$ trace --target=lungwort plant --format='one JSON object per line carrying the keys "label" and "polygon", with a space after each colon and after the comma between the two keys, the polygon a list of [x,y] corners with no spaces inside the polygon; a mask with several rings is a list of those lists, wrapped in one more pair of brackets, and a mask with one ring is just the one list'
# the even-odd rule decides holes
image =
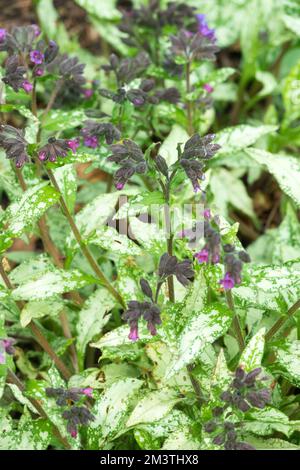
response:
{"label": "lungwort plant", "polygon": [[0,175],[1,208],[0,213],[0,348],[0,449],[144,449],[219,450],[298,449],[300,444],[300,299],[300,245],[299,224],[300,188],[299,138],[300,26],[298,2],[279,0],[216,1],[76,1],[99,39],[96,55],[81,47],[75,37],[70,37],[50,0],[35,1],[39,23],[0,29],[1,80]]}

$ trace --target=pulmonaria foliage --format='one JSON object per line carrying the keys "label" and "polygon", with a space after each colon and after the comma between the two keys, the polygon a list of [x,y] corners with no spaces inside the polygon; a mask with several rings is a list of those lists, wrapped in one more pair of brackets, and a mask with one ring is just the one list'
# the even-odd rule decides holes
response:
{"label": "pulmonaria foliage", "polygon": [[240,251],[236,250],[234,246],[226,243],[223,247],[225,253],[224,258],[225,274],[224,278],[219,282],[224,288],[226,290],[232,289],[235,285],[241,283],[241,274],[243,266],[243,263],[249,263],[250,259],[249,255],[244,251]]}
{"label": "pulmonaria foliage", "polygon": [[117,163],[122,167],[115,173],[114,177],[115,185],[118,190],[122,189],[126,183],[134,173],[142,174],[146,172],[147,168],[147,164],[144,158],[143,152],[138,145],[134,142],[128,139],[124,139],[121,143],[111,145],[110,148],[112,152],[112,155],[108,157],[108,160]]}
{"label": "pulmonaria foliage", "polygon": [[161,282],[165,281],[170,275],[175,275],[177,279],[183,286],[187,287],[193,279],[195,274],[192,268],[192,261],[187,259],[183,261],[179,262],[176,256],[170,256],[167,252],[161,257],[158,271]]}
{"label": "pulmonaria foliage", "polygon": [[238,436],[242,428],[242,416],[253,407],[262,409],[271,401],[271,394],[269,389],[262,386],[262,382],[268,378],[261,376],[262,368],[257,368],[247,373],[240,367],[236,370],[234,378],[228,389],[221,394],[220,398],[224,405],[215,407],[212,411],[213,419],[207,422],[204,427],[206,432],[213,435],[212,442],[219,446],[223,445],[226,450],[256,450],[252,446],[244,442],[238,442]]}
{"label": "pulmonaria foliage", "polygon": [[92,397],[92,388],[89,387],[85,388],[73,388],[69,389],[48,387],[45,390],[47,396],[55,399],[57,405],[66,409],[62,412],[62,416],[67,422],[67,430],[72,437],[76,438],[78,431],[78,426],[83,425],[87,426],[92,420],[93,422],[95,418],[88,408],[81,403],[84,397]]}
{"label": "pulmonaria foliage", "polygon": [[82,134],[84,140],[84,144],[88,147],[95,148],[99,145],[99,137],[104,136],[107,144],[111,145],[115,140],[119,140],[121,136],[120,132],[113,124],[109,123],[104,123],[91,120],[84,121],[84,127],[81,131],[81,136]]}
{"label": "pulmonaria foliage", "polygon": [[206,35],[203,35],[201,32],[193,33],[182,28],[177,35],[170,35],[171,45],[171,52],[176,55],[184,58],[186,62],[190,62],[194,60],[215,60],[215,55],[219,50],[215,43],[215,39],[216,38],[212,39]]}
{"label": "pulmonaria foliage", "polygon": [[201,190],[199,180],[203,180],[204,178],[205,163],[221,148],[218,144],[213,144],[212,142],[216,136],[213,134],[209,134],[205,137],[201,138],[199,134],[194,134],[185,144],[183,152],[181,153],[179,162],[184,169],[193,186],[195,192]]}
{"label": "pulmonaria foliage", "polygon": [[70,146],[66,140],[62,139],[57,139],[54,137],[52,137],[48,139],[48,143],[41,148],[40,148],[38,153],[38,157],[40,161],[45,161],[49,160],[50,162],[54,162],[56,161],[58,157],[66,157],[66,156],[70,149]]}
{"label": "pulmonaria foliage", "polygon": [[21,168],[25,162],[29,161],[29,157],[26,150],[27,146],[27,142],[24,137],[24,132],[21,130],[9,125],[0,125],[0,146],[3,147],[6,153],[6,157],[13,160],[17,168]]}
{"label": "pulmonaria foliage", "polygon": [[14,347],[15,341],[13,338],[0,338],[0,364],[4,364],[5,362],[5,354],[12,355],[14,355],[15,351]]}

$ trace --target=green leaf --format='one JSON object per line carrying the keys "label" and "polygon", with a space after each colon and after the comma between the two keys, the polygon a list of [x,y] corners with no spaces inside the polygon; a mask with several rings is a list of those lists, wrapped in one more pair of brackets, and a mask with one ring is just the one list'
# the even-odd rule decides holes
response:
{"label": "green leaf", "polygon": [[181,450],[199,450],[200,446],[200,442],[195,439],[192,435],[189,427],[182,427],[171,434],[165,441],[163,445],[162,450],[174,450],[172,449]]}
{"label": "green leaf", "polygon": [[93,337],[101,332],[103,328],[109,320],[110,316],[109,313],[115,304],[115,300],[110,296],[106,289],[99,287],[88,299],[80,312],[76,328],[77,328],[77,350],[81,363],[83,364],[84,357],[86,346]]}
{"label": "green leaf", "polygon": [[175,405],[177,403],[181,400],[178,396],[173,390],[169,389],[162,389],[162,390],[150,392],[143,398],[139,401],[137,405],[132,412],[126,424],[127,427],[135,426],[140,423],[149,423],[157,421],[161,419],[168,414]]}
{"label": "green leaf", "polygon": [[258,266],[244,267],[244,272],[243,283],[239,287],[235,287],[232,291],[237,302],[244,307],[250,306],[263,309],[277,310],[285,312],[299,297],[300,293],[300,269],[298,263],[291,262],[281,266]]}
{"label": "green leaf", "polygon": [[109,20],[115,20],[120,18],[120,13],[116,7],[116,0],[105,0],[105,8],[103,4],[102,4],[93,0],[75,0],[78,5],[85,10],[90,14],[102,19]]}
{"label": "green leaf", "polygon": [[232,127],[226,128],[216,133],[216,137],[215,142],[219,144],[221,148],[218,152],[214,158],[216,158],[223,154],[230,153],[235,153],[252,145],[256,142],[262,137],[276,131],[278,127],[269,125],[261,125],[256,127],[250,125],[245,124]]}
{"label": "green leaf", "polygon": [[273,434],[274,431],[278,431],[288,436],[295,431],[300,429],[300,421],[289,421],[289,418],[285,414],[278,410],[274,408],[268,407],[263,408],[265,409],[259,410],[253,409],[247,413],[247,421],[244,421],[243,426],[244,430],[261,436]]}
{"label": "green leaf", "polygon": [[188,134],[180,125],[174,124],[171,131],[159,149],[159,154],[164,157],[168,165],[170,165],[176,162],[178,157],[177,146],[179,143],[184,144],[189,138]]}
{"label": "green leaf", "polygon": [[283,18],[283,20],[288,29],[290,29],[296,36],[300,37],[300,19],[289,15],[284,15]]}
{"label": "green leaf", "polygon": [[18,428],[16,430],[13,424],[13,420],[8,420],[5,427],[0,434],[0,450],[45,450],[49,445],[52,438],[52,432],[51,425],[47,420],[41,419],[32,420],[31,416],[27,414],[22,416],[18,424]]}
{"label": "green leaf", "polygon": [[75,205],[76,198],[77,184],[77,176],[75,168],[72,164],[67,164],[63,166],[54,170],[54,174],[57,182],[68,208],[71,213],[73,213]]}
{"label": "green leaf", "polygon": [[214,199],[213,200],[218,210],[223,216],[228,217],[229,208],[232,206],[234,207],[251,218],[255,218],[255,215],[252,204],[252,200],[248,194],[244,184],[233,171],[229,171],[222,168],[220,168],[213,171],[210,181],[210,188],[213,194]]}
{"label": "green leaf", "polygon": [[99,282],[91,276],[84,274],[77,270],[67,271],[57,269],[52,271],[44,273],[37,278],[24,283],[12,291],[12,297],[16,300],[39,300],[47,298],[70,291],[79,289],[87,285]]}
{"label": "green leaf", "polygon": [[282,92],[283,100],[285,111],[283,125],[286,128],[288,128],[290,123],[297,119],[300,115],[299,105],[300,99],[299,85],[300,75],[300,60],[290,71],[283,83]]}
{"label": "green leaf", "polygon": [[95,230],[94,234],[89,237],[89,243],[99,246],[103,249],[108,251],[107,256],[114,258],[133,256],[141,255],[141,248],[131,240],[124,234],[120,234],[113,228],[108,226],[104,226]]}
{"label": "green leaf", "polygon": [[5,212],[2,220],[4,224],[8,225],[6,232],[0,235],[0,242],[6,243],[13,238],[18,237],[25,231],[31,230],[35,223],[43,214],[46,210],[58,201],[59,197],[59,193],[52,187],[47,184],[49,183],[42,183],[31,188],[24,192],[20,199],[10,205]]}
{"label": "green leaf", "polygon": [[300,164],[299,159],[291,156],[280,154],[274,154],[258,149],[250,148],[252,149],[247,149],[247,154],[257,162],[266,167],[271,174],[275,177],[283,191],[290,197],[291,197],[298,207],[300,206],[300,185],[298,184],[300,177]]}
{"label": "green leaf", "polygon": [[132,405],[133,400],[137,392],[143,383],[141,380],[127,378],[113,383],[97,400],[93,408],[92,412],[96,419],[89,425],[88,432],[88,440],[90,448],[98,449],[101,448],[101,443],[106,440],[111,440],[123,427],[125,423]]}
{"label": "green leaf", "polygon": [[256,368],[261,367],[261,364],[264,351],[265,339],[265,328],[261,328],[251,339],[247,345],[240,358],[239,364],[246,372],[250,372]]}
{"label": "green leaf", "polygon": [[43,123],[43,129],[50,132],[54,132],[63,131],[67,129],[77,127],[82,124],[83,121],[87,119],[87,117],[83,109],[78,109],[67,111],[57,109],[50,111],[47,115]]}
{"label": "green leaf", "polygon": [[271,365],[271,369],[274,374],[279,374],[282,376],[292,384],[299,388],[300,384],[300,341],[295,340],[292,342],[287,341],[281,342],[280,346],[275,346],[271,349],[275,352],[276,359]]}
{"label": "green leaf", "polygon": [[181,369],[188,364],[197,360],[207,345],[212,343],[229,329],[232,319],[232,312],[224,305],[216,303],[201,309],[201,312],[196,311],[190,312],[190,317],[187,319],[186,324],[179,336],[177,343],[178,343],[178,351],[170,365],[166,373],[166,378],[170,378]]}
{"label": "green leaf", "polygon": [[50,299],[46,301],[42,300],[28,302],[24,307],[21,312],[20,321],[22,327],[24,328],[30,323],[32,319],[42,318],[46,316],[54,316],[59,314],[63,310],[64,306],[63,301],[59,299]]}

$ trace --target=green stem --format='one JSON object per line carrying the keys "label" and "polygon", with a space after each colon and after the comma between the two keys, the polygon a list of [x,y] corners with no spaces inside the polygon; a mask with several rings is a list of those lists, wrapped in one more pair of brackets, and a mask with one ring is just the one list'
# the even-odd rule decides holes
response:
{"label": "green stem", "polygon": [[[193,122],[193,103],[187,97],[186,101],[187,115],[187,131],[190,136],[194,133]],[[188,95],[191,91],[190,74],[191,76],[191,65],[189,61],[188,61],[186,65],[186,92]]]}
{"label": "green stem", "polygon": [[88,262],[98,278],[101,282],[118,302],[121,305],[126,309],[126,305],[120,294],[119,294],[101,270],[98,265],[89,249],[86,245],[82,238],[74,219],[71,214],[63,197],[58,184],[54,175],[51,169],[46,169],[50,180],[55,189],[59,192],[60,196],[59,202],[62,210],[64,214],[68,221],[75,238],[84,256]]}
{"label": "green stem", "polygon": [[[8,369],[7,376],[7,382],[16,385],[23,395],[25,391],[25,387],[18,377],[17,377],[11,369]],[[37,400],[31,397],[27,396],[26,398],[27,398],[41,417],[46,419],[49,420],[49,418],[47,414]],[[62,444],[65,448],[70,449],[71,447],[66,438],[62,436],[58,428],[52,423],[51,423],[53,428],[53,432],[56,437],[60,440]]]}
{"label": "green stem", "polygon": [[266,334],[265,336],[265,340],[268,341],[281,329],[284,325],[300,308],[300,299],[294,303],[288,310],[286,315],[278,319],[275,323]]}
{"label": "green stem", "polygon": [[227,303],[230,309],[234,314],[233,322],[232,323],[233,327],[239,347],[240,352],[244,351],[245,345],[244,339],[243,335],[238,316],[235,309],[233,298],[231,291],[232,290],[226,290],[225,292]]}

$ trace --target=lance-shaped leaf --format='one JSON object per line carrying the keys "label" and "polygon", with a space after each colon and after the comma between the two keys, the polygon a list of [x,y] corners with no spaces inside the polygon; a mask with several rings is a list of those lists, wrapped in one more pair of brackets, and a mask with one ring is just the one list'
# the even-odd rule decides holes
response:
{"label": "lance-shaped leaf", "polygon": [[261,366],[264,351],[265,339],[265,328],[262,328],[253,336],[243,352],[240,358],[240,365],[247,373]]}
{"label": "lance-shaped leaf", "polygon": [[211,344],[228,330],[232,320],[232,312],[224,305],[216,303],[204,308],[199,312],[194,311],[190,313],[190,317],[187,321],[185,326],[181,332],[178,339],[178,352],[171,363],[166,373],[166,378],[170,378],[181,369],[188,364],[197,360],[207,345]]}

